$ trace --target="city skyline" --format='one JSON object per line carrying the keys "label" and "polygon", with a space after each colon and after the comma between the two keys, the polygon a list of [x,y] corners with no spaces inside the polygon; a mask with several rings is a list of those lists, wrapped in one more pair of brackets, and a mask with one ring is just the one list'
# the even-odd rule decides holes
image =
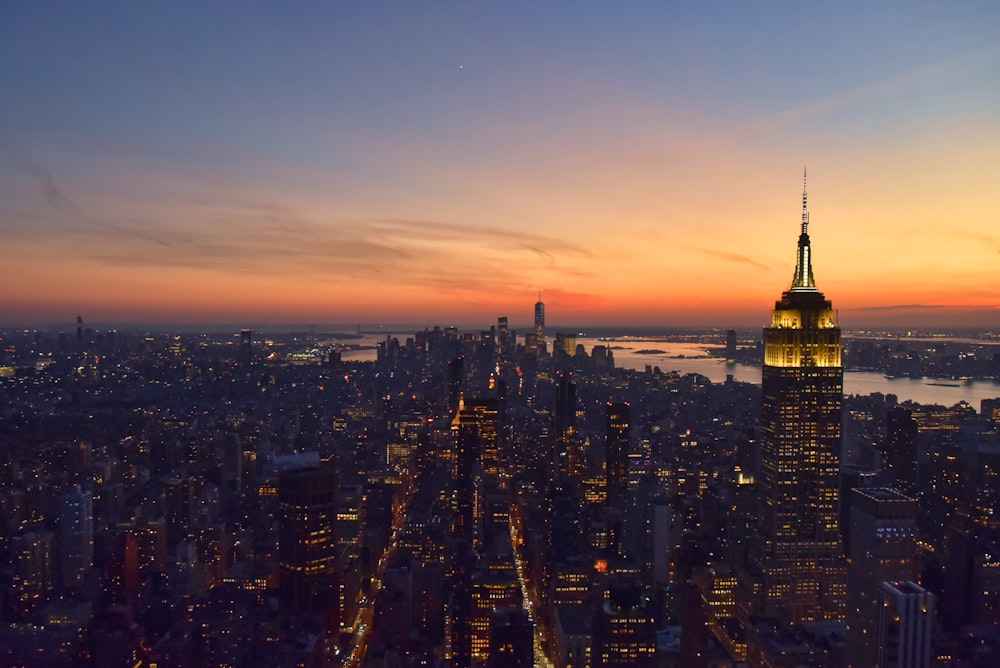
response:
{"label": "city skyline", "polygon": [[0,183],[0,229],[8,251],[1,273],[0,324],[33,325],[84,319],[92,323],[452,323],[475,327],[507,315],[514,327],[527,325],[539,288],[552,324],[746,327],[764,325],[776,290],[787,288],[801,169],[809,166],[813,236],[824,290],[837,296],[841,326],[996,326],[1000,296],[995,270],[1000,240],[995,230],[1000,94],[993,74],[1000,63],[1000,9],[989,3],[766,8],[635,5],[627,11],[592,5],[419,6],[341,7],[309,2],[290,10],[237,11],[234,7],[104,5],[100,8],[9,7],[0,23]]}

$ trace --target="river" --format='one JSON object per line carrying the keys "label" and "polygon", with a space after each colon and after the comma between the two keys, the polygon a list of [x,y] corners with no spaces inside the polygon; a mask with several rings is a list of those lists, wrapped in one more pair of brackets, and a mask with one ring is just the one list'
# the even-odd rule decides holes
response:
{"label": "river", "polygon": [[[716,383],[724,382],[730,373],[736,381],[760,384],[762,367],[742,364],[727,365],[723,359],[706,355],[706,349],[722,347],[705,344],[642,339],[607,341],[589,337],[578,337],[576,341],[590,354],[595,345],[611,345],[613,349],[616,367],[642,371],[648,366],[657,367],[664,372],[676,371],[682,374],[693,373],[701,374]],[[896,395],[899,401],[911,400],[917,403],[950,406],[965,400],[978,411],[981,400],[1000,397],[1000,383],[990,381],[954,382],[946,380],[901,378],[890,379],[879,373],[854,371],[844,373],[844,392],[848,395],[868,395],[875,392]],[[377,355],[372,347],[343,352],[344,361],[373,361]],[[378,338],[367,334],[358,344],[373,347]],[[644,354],[639,350],[662,350],[664,353]]]}
{"label": "river", "polygon": [[[730,373],[735,380],[757,384],[761,383],[761,367],[741,364],[727,365],[722,358],[708,356],[704,350],[722,347],[704,344],[648,340],[635,340],[608,342],[583,337],[576,339],[589,353],[594,345],[612,345],[616,367],[643,370],[647,365],[660,368],[663,372],[675,370],[683,374],[696,373],[706,376],[714,382],[723,382]],[[899,401],[911,400],[917,403],[950,406],[965,400],[978,411],[981,400],[1000,397],[1000,383],[988,381],[956,382],[946,380],[901,378],[890,379],[879,373],[855,371],[847,371],[844,375],[844,392],[848,395],[867,395],[872,393],[895,394]],[[639,350],[663,350],[664,354],[641,354]]]}

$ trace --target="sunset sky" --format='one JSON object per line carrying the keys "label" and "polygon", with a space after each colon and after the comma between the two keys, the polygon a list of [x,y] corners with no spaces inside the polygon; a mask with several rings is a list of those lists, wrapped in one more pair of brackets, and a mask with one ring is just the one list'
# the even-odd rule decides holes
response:
{"label": "sunset sky", "polygon": [[977,2],[170,2],[129,0],[90,3],[6,2],[0,14],[0,325],[86,322],[487,324],[506,314],[514,326],[528,323],[540,288],[551,324],[759,326],[792,278],[801,207],[802,169],[807,166],[816,282],[839,310],[842,326],[949,324],[1000,328],[1000,2]]}

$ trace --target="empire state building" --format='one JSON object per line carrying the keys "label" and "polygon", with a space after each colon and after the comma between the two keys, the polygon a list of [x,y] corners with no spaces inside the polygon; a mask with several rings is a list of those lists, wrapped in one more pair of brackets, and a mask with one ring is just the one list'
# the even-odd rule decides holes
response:
{"label": "empire state building", "polygon": [[798,240],[797,259],[792,284],[775,305],[770,326],[764,328],[765,359],[762,374],[762,397],[759,490],[759,514],[749,560],[756,582],[752,613],[790,623],[844,619],[845,575],[838,532],[838,487],[843,381],[840,328],[832,304],[816,287],[812,269],[806,189],[804,184],[801,233]]}

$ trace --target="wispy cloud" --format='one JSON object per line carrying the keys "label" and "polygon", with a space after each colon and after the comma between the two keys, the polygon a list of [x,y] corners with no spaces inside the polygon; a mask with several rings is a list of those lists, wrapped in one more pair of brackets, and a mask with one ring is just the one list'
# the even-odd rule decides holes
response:
{"label": "wispy cloud", "polygon": [[968,305],[921,304],[897,304],[893,305],[884,305],[861,307],[857,307],[843,310],[858,311],[900,311],[923,310],[952,310],[975,309],[982,309],[982,306]]}
{"label": "wispy cloud", "polygon": [[699,248],[697,252],[729,262],[750,265],[767,270],[769,267],[747,256],[721,251],[710,249]]}
{"label": "wispy cloud", "polygon": [[917,88],[933,82],[945,81],[963,72],[987,66],[994,67],[1000,56],[1000,47],[990,47],[965,53],[892,77],[838,92],[780,112],[753,122],[747,127],[752,128],[773,127],[822,116],[838,109],[855,106]]}
{"label": "wispy cloud", "polygon": [[[87,214],[69,197],[59,188],[51,171],[42,164],[31,159],[26,153],[15,148],[8,142],[0,139],[0,150],[18,170],[36,181],[48,206],[71,223],[79,224],[92,230],[99,230],[150,242],[159,246],[171,246],[172,242],[162,236],[145,230],[137,220],[111,220]],[[44,234],[46,230],[37,230]]]}

